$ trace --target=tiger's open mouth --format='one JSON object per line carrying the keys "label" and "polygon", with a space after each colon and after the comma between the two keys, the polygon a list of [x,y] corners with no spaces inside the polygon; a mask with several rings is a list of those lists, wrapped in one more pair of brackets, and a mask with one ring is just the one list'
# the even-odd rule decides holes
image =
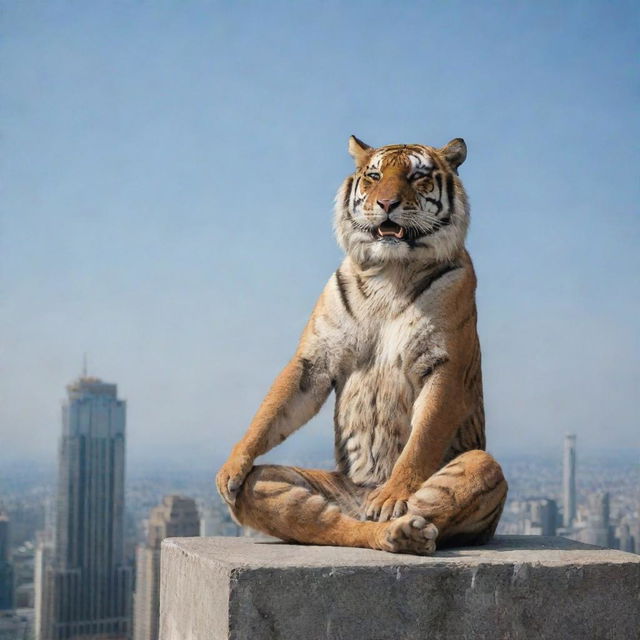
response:
{"label": "tiger's open mouth", "polygon": [[390,220],[385,220],[375,231],[375,235],[379,238],[390,238],[403,239],[405,235],[405,229],[401,226],[395,223]]}
{"label": "tiger's open mouth", "polygon": [[430,236],[451,223],[451,218],[447,215],[446,217],[433,223],[431,228],[425,230],[411,225],[404,227],[390,220],[386,220],[378,226],[367,226],[365,231],[364,225],[357,224],[355,220],[351,219],[351,222],[356,231],[369,233],[372,241],[385,244],[394,245],[407,244],[411,247],[415,246],[418,241],[426,236]]}

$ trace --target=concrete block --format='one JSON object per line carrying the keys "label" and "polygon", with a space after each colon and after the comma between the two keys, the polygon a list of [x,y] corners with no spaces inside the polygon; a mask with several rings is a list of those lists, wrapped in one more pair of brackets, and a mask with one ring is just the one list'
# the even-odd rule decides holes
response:
{"label": "concrete block", "polygon": [[163,541],[162,558],[160,640],[341,640],[510,639],[580,640],[629,639],[640,637],[640,556],[578,543],[560,537],[498,536],[489,546],[438,551],[428,558],[362,549],[293,545],[239,538],[174,538]]}

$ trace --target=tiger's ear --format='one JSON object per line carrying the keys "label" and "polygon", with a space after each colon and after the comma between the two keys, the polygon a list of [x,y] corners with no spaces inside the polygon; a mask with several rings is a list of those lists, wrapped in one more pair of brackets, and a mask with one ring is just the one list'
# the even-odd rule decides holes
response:
{"label": "tiger's ear", "polygon": [[366,164],[371,155],[372,149],[371,147],[360,140],[355,136],[351,134],[348,144],[348,151],[353,158],[357,169],[359,169]]}
{"label": "tiger's ear", "polygon": [[467,149],[465,141],[461,138],[455,138],[439,150],[453,170],[457,173],[458,167],[465,161],[467,154]]}

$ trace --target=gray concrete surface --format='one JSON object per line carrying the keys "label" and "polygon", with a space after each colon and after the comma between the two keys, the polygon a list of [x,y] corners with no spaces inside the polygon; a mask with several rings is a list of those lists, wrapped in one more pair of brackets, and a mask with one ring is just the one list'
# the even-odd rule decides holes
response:
{"label": "gray concrete surface", "polygon": [[588,640],[640,638],[640,556],[586,545],[565,539],[533,536],[501,536],[485,547],[443,550],[428,558],[360,549],[293,545],[240,538],[174,538],[163,541],[162,558],[160,640],[346,640],[501,639]]}

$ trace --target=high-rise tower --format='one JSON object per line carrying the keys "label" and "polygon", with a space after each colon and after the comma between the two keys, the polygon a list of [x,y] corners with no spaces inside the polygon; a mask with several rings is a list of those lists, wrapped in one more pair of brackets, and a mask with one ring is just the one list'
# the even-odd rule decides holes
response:
{"label": "high-rise tower", "polygon": [[125,453],[125,402],[117,398],[117,386],[84,376],[67,387],[68,398],[63,405],[63,430],[60,442],[55,538],[50,563],[45,569],[38,635],[39,640],[64,640],[77,637],[118,639],[127,637],[130,629],[131,570],[125,563],[123,537]]}
{"label": "high-rise tower", "polygon": [[13,568],[10,562],[9,555],[9,516],[0,508],[0,611],[9,610],[13,609]]}
{"label": "high-rise tower", "polygon": [[582,541],[592,544],[605,547],[611,547],[613,543],[610,522],[610,497],[608,492],[600,491],[589,495],[589,508],[588,525],[585,531],[585,538],[581,538]]}
{"label": "high-rise tower", "polygon": [[571,527],[576,518],[576,481],[575,477],[576,465],[576,436],[572,434],[566,434],[564,444],[563,471],[563,523],[565,527]]}
{"label": "high-rise tower", "polygon": [[136,591],[134,601],[134,640],[157,640],[159,631],[160,548],[162,540],[167,537],[189,537],[198,536],[200,523],[197,507],[193,499],[176,495],[164,496],[163,502],[152,510],[149,518],[146,544],[138,547],[136,555]]}

